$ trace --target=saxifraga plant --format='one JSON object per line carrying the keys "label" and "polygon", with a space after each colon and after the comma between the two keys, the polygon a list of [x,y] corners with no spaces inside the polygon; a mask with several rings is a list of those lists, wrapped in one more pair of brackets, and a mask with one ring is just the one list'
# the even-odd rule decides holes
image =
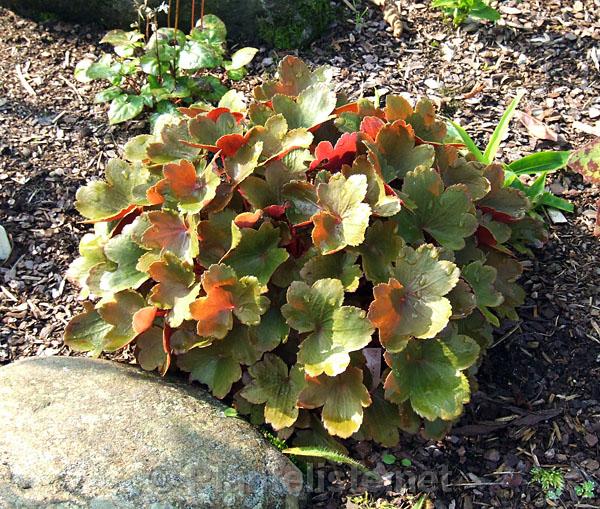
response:
{"label": "saxifraga plant", "polygon": [[177,106],[189,106],[200,101],[206,104],[197,106],[208,107],[207,103],[216,104],[228,90],[219,77],[207,71],[224,68],[229,79],[240,80],[247,74],[246,66],[253,58],[258,49],[249,47],[242,48],[233,53],[230,58],[226,59],[226,40],[227,32],[225,24],[215,15],[202,13],[196,25],[187,35],[176,27],[157,28],[156,11],[151,10],[144,15],[152,17],[152,23],[147,23],[145,33],[138,29],[130,31],[116,30],[109,31],[101,41],[113,46],[115,54],[105,53],[96,61],[84,58],[75,68],[75,78],[82,83],[97,80],[108,82],[108,87],[96,94],[94,101],[98,103],[110,102],[108,116],[110,124],[116,124],[135,118],[145,110],[155,110],[158,114],[167,112],[178,114]]}
{"label": "saxifraga plant", "polygon": [[286,439],[296,430],[294,445],[315,445],[343,451],[330,436],[372,439],[388,447],[399,442],[399,429],[441,437],[461,414],[474,385],[477,368],[501,319],[517,319],[516,307],[523,303],[525,292],[516,282],[524,269],[514,254],[542,244],[547,236],[542,223],[530,215],[531,204],[522,191],[504,185],[503,165],[478,163],[460,143],[444,143],[448,130],[426,98],[412,105],[401,96],[389,96],[383,109],[367,99],[347,104],[332,90],[331,75],[325,67],[312,71],[296,57],[286,57],[280,64],[278,78],[255,88],[254,101],[247,107],[240,96],[232,95],[216,109],[182,108],[183,118],[162,116],[152,134],[137,136],[126,144],[123,157],[109,162],[105,181],[92,181],[78,191],[75,206],[95,228],[81,240],[80,255],[67,272],[70,279],[81,286],[83,296],[98,298],[67,325],[64,342],[72,348],[95,356],[133,344],[140,367],[165,373],[172,362],[255,423],[268,423]]}

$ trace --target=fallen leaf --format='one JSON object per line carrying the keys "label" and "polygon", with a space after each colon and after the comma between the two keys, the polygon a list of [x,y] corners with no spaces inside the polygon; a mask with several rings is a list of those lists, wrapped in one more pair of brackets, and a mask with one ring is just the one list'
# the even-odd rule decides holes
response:
{"label": "fallen leaf", "polygon": [[526,128],[528,132],[532,137],[543,140],[547,140],[556,142],[558,139],[558,134],[542,122],[530,115],[521,111],[516,111],[515,116]]}

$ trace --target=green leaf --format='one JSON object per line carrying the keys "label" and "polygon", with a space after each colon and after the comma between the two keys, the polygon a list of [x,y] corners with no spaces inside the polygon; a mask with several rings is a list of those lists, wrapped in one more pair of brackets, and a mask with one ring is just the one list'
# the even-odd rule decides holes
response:
{"label": "green leaf", "polygon": [[282,453],[294,456],[305,456],[323,459],[336,463],[352,466],[364,472],[371,472],[363,464],[338,451],[333,450],[322,447],[312,446],[305,446],[301,447],[295,447],[284,449]]}
{"label": "green leaf", "polygon": [[500,143],[508,131],[510,122],[514,115],[519,102],[525,94],[524,90],[518,91],[516,97],[511,102],[501,118],[490,139],[483,155],[484,159],[483,163],[490,164],[494,162]]}
{"label": "green leaf", "polygon": [[81,240],[79,246],[79,257],[70,264],[66,274],[67,278],[81,287],[80,297],[87,298],[90,294],[90,289],[87,283],[88,278],[92,269],[109,261],[104,254],[104,247],[108,239],[107,232],[98,226],[94,234],[89,233],[84,235]]}
{"label": "green leaf", "polygon": [[278,247],[281,240],[279,229],[274,228],[271,223],[263,223],[258,230],[247,228],[242,229],[241,238],[235,247],[224,256],[221,261],[234,269],[239,276],[251,275],[256,277],[261,285],[266,285],[275,271],[289,256],[286,250]]}
{"label": "green leaf", "polygon": [[454,335],[447,341],[440,339],[412,340],[402,352],[395,354],[386,353],[385,358],[392,371],[385,382],[386,398],[398,403],[409,401],[411,406],[417,414],[431,421],[436,419],[451,420],[456,418],[461,414],[463,406],[470,398],[469,382],[462,371],[476,361],[479,351],[478,345],[468,336]]}
{"label": "green leaf", "polygon": [[160,125],[157,124],[158,135],[155,136],[155,141],[147,146],[147,156],[153,162],[159,164],[163,164],[182,159],[193,161],[200,154],[200,149],[195,147],[190,146],[181,142],[184,141],[192,142],[192,139],[188,131],[188,124],[186,119],[177,120],[172,120]]}
{"label": "green leaf", "polygon": [[93,181],[78,189],[76,196],[75,207],[85,217],[93,221],[109,221],[117,219],[133,208],[136,203],[134,192],[136,188],[150,182],[150,174],[146,168],[137,163],[130,164],[118,159],[111,159],[106,168],[106,181]]}
{"label": "green leaf", "polygon": [[231,63],[228,69],[239,69],[247,65],[251,62],[258,51],[258,48],[249,47],[245,47],[238,50],[232,54],[231,59]]}
{"label": "green leaf", "polygon": [[537,204],[540,205],[550,207],[561,210],[571,213],[574,212],[574,204],[565,199],[556,196],[549,192],[543,192],[539,198]]}
{"label": "green leaf", "polygon": [[382,456],[382,460],[384,464],[389,465],[393,465],[396,463],[397,457],[390,453],[384,453]]}
{"label": "green leaf", "polygon": [[600,183],[600,138],[596,138],[587,144],[571,152],[568,163],[570,169],[582,175],[586,182],[595,183]]}
{"label": "green leaf", "polygon": [[464,128],[455,122],[448,118],[448,121],[458,134],[460,138],[467,148],[470,153],[474,155],[477,161],[485,164],[485,160],[484,156],[476,145],[474,141],[468,134]]}
{"label": "green leaf", "polygon": [[222,211],[211,215],[209,219],[200,222],[198,226],[199,252],[198,259],[202,266],[206,268],[214,264],[218,264],[225,254],[231,249],[233,244],[232,225],[236,215],[235,211],[228,209]]}
{"label": "green leaf", "polygon": [[94,98],[94,103],[98,104],[99,103],[104,103],[125,95],[120,87],[113,86],[108,88],[97,93]]}
{"label": "green leaf", "polygon": [[516,311],[517,307],[523,305],[525,301],[525,290],[516,282],[523,273],[523,266],[519,261],[511,257],[498,252],[493,251],[488,254],[486,263],[496,269],[497,276],[494,282],[495,289],[502,295],[503,299],[502,303],[495,308],[496,313],[513,321],[518,321],[519,317]]}
{"label": "green leaf", "polygon": [[[364,433],[366,437],[374,440],[385,447],[393,447],[397,445],[399,441],[399,436],[400,416],[398,407],[384,399],[382,390],[378,389],[372,393],[372,404],[364,410],[364,418],[360,431]],[[390,464],[395,463],[395,456],[394,459]]]}
{"label": "green leaf", "polygon": [[491,212],[495,219],[501,220],[504,222],[510,222],[515,219],[520,219],[524,217],[530,209],[531,205],[526,195],[521,191],[517,189],[508,187],[504,187],[504,171],[500,165],[494,164],[485,168],[484,173],[491,185],[491,189],[487,195],[478,202],[478,207],[487,212]]}
{"label": "green leaf", "polygon": [[112,352],[124,347],[139,334],[151,327],[155,314],[155,309],[146,305],[145,299],[138,293],[129,289],[117,293],[100,301],[95,309],[89,308],[83,313],[74,317],[66,327],[64,339],[68,346],[77,351],[89,352],[93,356],[98,357],[102,351]]}
{"label": "green leaf", "polygon": [[468,194],[467,187],[461,184],[451,186],[445,189],[441,177],[433,168],[420,167],[406,175],[403,186],[403,192],[416,204],[416,208],[412,214],[405,208],[396,216],[400,221],[404,221],[429,234],[438,242],[447,249],[456,250],[462,249],[465,244],[464,239],[474,233],[477,227],[477,220],[474,214],[473,205]]}
{"label": "green leaf", "polygon": [[321,210],[311,217],[314,227],[312,234],[312,238],[315,245],[323,254],[330,254],[340,250],[347,246],[358,246],[363,242],[371,211],[370,205],[362,202],[366,196],[367,188],[367,180],[365,175],[352,175],[346,179],[343,175],[338,173],[331,177],[327,184],[319,184],[317,188],[318,204]]}
{"label": "green leaf", "polygon": [[484,264],[482,261],[475,261],[463,267],[461,275],[469,284],[472,288],[475,295],[477,307],[493,325],[499,326],[498,319],[486,308],[491,307],[496,307],[503,303],[504,298],[500,292],[498,292],[494,285],[497,276],[497,272],[495,268]]}
{"label": "green leaf", "polygon": [[500,13],[496,10],[492,8],[488,5],[482,0],[474,0],[473,6],[469,13],[469,15],[475,18],[479,18],[488,20],[493,21],[498,21],[501,17]]}
{"label": "green leaf", "polygon": [[221,65],[222,59],[217,53],[211,45],[205,42],[192,39],[187,41],[179,54],[178,61],[178,67],[181,69],[191,71],[196,71],[200,69],[211,69]]}
{"label": "green leaf", "polygon": [[224,43],[226,41],[227,33],[226,25],[224,23],[220,18],[213,14],[205,14],[203,18],[197,21],[197,25],[190,33],[190,37],[195,40],[205,41],[215,45]]}
{"label": "green leaf", "polygon": [[315,255],[309,258],[300,271],[300,275],[307,284],[311,285],[320,279],[332,278],[340,280],[346,292],[353,292],[357,290],[362,272],[360,266],[356,265],[357,255],[349,252],[340,252],[330,255]]}
{"label": "green leaf", "polygon": [[260,404],[265,403],[264,414],[265,420],[277,430],[293,425],[298,417],[298,409],[297,405],[298,397],[304,388],[306,384],[302,367],[298,365],[292,366],[289,371],[285,362],[274,354],[266,353],[262,361],[247,368],[252,380],[242,391],[241,395],[251,403]]}
{"label": "green leaf", "polygon": [[397,352],[405,348],[411,337],[423,339],[432,338],[445,328],[452,313],[450,302],[444,295],[450,292],[458,282],[459,271],[454,263],[445,260],[439,261],[439,251],[431,245],[422,245],[416,250],[410,247],[404,247],[397,258],[388,283],[381,283],[373,288],[374,299],[369,308],[368,318],[379,330],[379,340],[388,351]]}
{"label": "green leaf", "polygon": [[100,282],[100,289],[107,294],[115,293],[123,290],[139,288],[143,283],[149,279],[149,275],[136,269],[138,260],[146,251],[140,248],[132,239],[132,232],[135,227],[135,223],[126,226],[123,230],[122,233],[111,238],[105,245],[104,250],[106,257],[115,264],[115,270],[104,272],[101,277]]}
{"label": "green leaf", "polygon": [[400,119],[392,124],[386,125],[380,129],[374,143],[368,141],[364,142],[370,150],[370,158],[378,172],[386,182],[404,178],[407,173],[422,165],[429,167],[434,163],[434,148],[426,143],[415,147],[416,140],[413,128]]}
{"label": "green leaf", "polygon": [[281,113],[285,118],[290,129],[305,128],[310,128],[318,125],[328,120],[336,105],[336,94],[323,84],[314,84],[302,91],[295,100],[289,96],[279,94],[274,96],[272,100],[273,110],[277,113]]}
{"label": "green leaf", "polygon": [[449,147],[446,149],[449,156],[445,161],[438,160],[438,166],[445,186],[447,187],[458,184],[465,185],[472,199],[476,201],[481,199],[489,193],[491,186],[489,182],[484,175],[484,166],[478,162],[472,161],[468,161],[461,157],[456,157],[456,149]]}
{"label": "green leaf", "polygon": [[322,375],[318,378],[309,378],[307,386],[299,396],[299,406],[310,409],[324,406],[321,413],[324,426],[330,434],[344,438],[348,438],[360,428],[363,420],[363,408],[371,405],[371,398],[367,389],[363,384],[363,371],[355,367],[350,367],[343,372],[334,377]]}
{"label": "green leaf", "polygon": [[315,376],[325,373],[330,376],[334,376],[345,371],[350,361],[350,352],[360,350],[370,342],[373,329],[366,317],[364,311],[352,306],[343,306],[344,290],[342,283],[336,279],[322,279],[309,286],[305,282],[293,281],[287,292],[287,303],[280,308],[289,326],[301,333],[310,333],[300,345],[298,353],[298,362],[303,364],[308,375]]}
{"label": "green leaf", "polygon": [[127,95],[123,94],[116,97],[112,100],[108,113],[109,123],[112,125],[124,122],[138,116],[144,110],[144,100],[142,97],[135,95]]}
{"label": "green leaf", "polygon": [[361,255],[362,264],[365,275],[368,280],[375,283],[387,282],[390,276],[391,264],[398,256],[404,244],[403,239],[397,234],[398,228],[396,223],[390,221],[384,222],[378,220],[366,229],[365,241],[359,246],[358,250]]}
{"label": "green leaf", "polygon": [[508,165],[508,169],[518,175],[531,174],[535,174],[543,172],[554,171],[565,167],[568,163],[571,152],[567,151],[543,151],[526,156],[513,162]]}
{"label": "green leaf", "polygon": [[153,135],[144,134],[143,135],[139,135],[132,138],[125,144],[123,154],[126,160],[133,162],[146,160],[148,156],[146,152],[149,143],[153,142]]}

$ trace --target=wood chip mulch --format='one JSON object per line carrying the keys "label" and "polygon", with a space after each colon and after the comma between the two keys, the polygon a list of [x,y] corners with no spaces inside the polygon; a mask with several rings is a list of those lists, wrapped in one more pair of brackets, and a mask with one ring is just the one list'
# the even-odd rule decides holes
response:
{"label": "wood chip mulch", "polygon": [[[438,442],[404,435],[399,446],[387,451],[371,443],[347,441],[352,455],[383,476],[384,481],[375,483],[342,468],[323,467],[314,473],[312,507],[405,507],[410,494],[426,492],[436,508],[507,507],[600,507],[600,498],[581,499],[574,490],[583,480],[595,481],[600,494],[600,289],[600,240],[593,235],[599,189],[585,184],[577,175],[562,173],[552,180],[552,191],[573,201],[577,210],[562,223],[551,224],[551,241],[528,263],[523,281],[529,297],[520,311],[521,322],[502,329],[479,372],[479,388],[465,414],[448,437]],[[545,123],[557,136],[557,142],[539,141],[515,120],[499,155],[509,161],[535,150],[576,148],[600,133],[600,0],[507,1],[499,3],[502,19],[497,25],[468,23],[457,30],[426,2],[400,2],[404,30],[400,40],[393,37],[380,12],[370,4],[357,2],[359,11],[369,6],[365,17],[346,10],[327,36],[299,54],[311,63],[334,65],[339,86],[352,97],[390,92],[434,97],[444,113],[460,121],[483,146],[518,87],[528,90],[520,108]],[[10,259],[0,266],[0,364],[26,356],[69,355],[60,338],[66,322],[80,310],[76,289],[63,279],[66,268],[76,254],[79,239],[88,228],[72,206],[78,186],[100,176],[108,159],[116,156],[126,139],[149,128],[144,120],[109,128],[103,107],[91,104],[95,86],[81,85],[73,79],[73,67],[83,56],[100,54],[98,29],[52,21],[37,23],[0,8],[0,224],[9,232],[14,248]],[[562,471],[567,482],[561,498],[554,501],[545,498],[539,486],[530,482],[532,465],[552,466]],[[282,53],[262,50],[243,89],[247,90],[276,64]],[[369,490],[371,506],[351,497]],[[381,460],[384,453],[393,454],[399,461],[391,466]]]}

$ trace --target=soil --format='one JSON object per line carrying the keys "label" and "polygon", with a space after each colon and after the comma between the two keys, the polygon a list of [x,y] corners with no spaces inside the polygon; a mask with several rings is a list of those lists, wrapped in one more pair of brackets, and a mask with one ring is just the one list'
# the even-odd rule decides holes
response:
{"label": "soil", "polygon": [[[529,297],[520,311],[521,321],[501,329],[478,374],[479,387],[461,420],[444,440],[436,441],[405,435],[399,446],[388,450],[366,442],[347,441],[351,455],[384,477],[375,482],[346,469],[327,466],[308,472],[314,486],[311,507],[410,507],[411,494],[427,493],[431,503],[440,508],[507,507],[600,507],[600,498],[581,498],[574,489],[588,479],[600,485],[600,376],[600,242],[593,234],[599,188],[584,184],[578,175],[561,173],[552,180],[551,191],[573,201],[576,210],[561,223],[550,223],[551,239],[527,264],[523,281]],[[495,25],[471,22],[456,29],[427,3],[403,2],[401,16],[405,25],[401,39],[394,38],[377,9],[356,0],[358,15],[346,8],[327,36],[299,54],[310,63],[334,65],[338,85],[351,96],[405,92],[414,97],[425,94],[435,99],[444,113],[458,120],[483,146],[518,87],[528,90],[520,109],[537,117],[557,134],[557,142],[538,140],[515,120],[499,154],[509,161],[534,150],[576,148],[600,134],[600,0],[568,1],[501,1],[502,20]],[[82,57],[100,54],[98,29],[54,21],[35,22],[0,8],[0,204],[0,223],[7,230],[13,245],[12,255],[0,268],[0,364],[26,356],[70,355],[60,338],[66,322],[81,309],[76,289],[63,279],[66,268],[77,253],[78,240],[88,229],[72,206],[77,187],[100,175],[108,158],[116,156],[127,138],[149,129],[145,119],[109,128],[104,107],[91,104],[96,85],[81,85],[73,80],[73,67]],[[532,466],[557,467],[565,477],[565,487],[559,499],[550,500],[530,477]],[[266,73],[272,73],[282,53],[261,49],[248,79],[240,86],[246,91]],[[113,357],[130,363],[128,351]],[[393,466],[384,462],[391,453],[397,460]]]}

